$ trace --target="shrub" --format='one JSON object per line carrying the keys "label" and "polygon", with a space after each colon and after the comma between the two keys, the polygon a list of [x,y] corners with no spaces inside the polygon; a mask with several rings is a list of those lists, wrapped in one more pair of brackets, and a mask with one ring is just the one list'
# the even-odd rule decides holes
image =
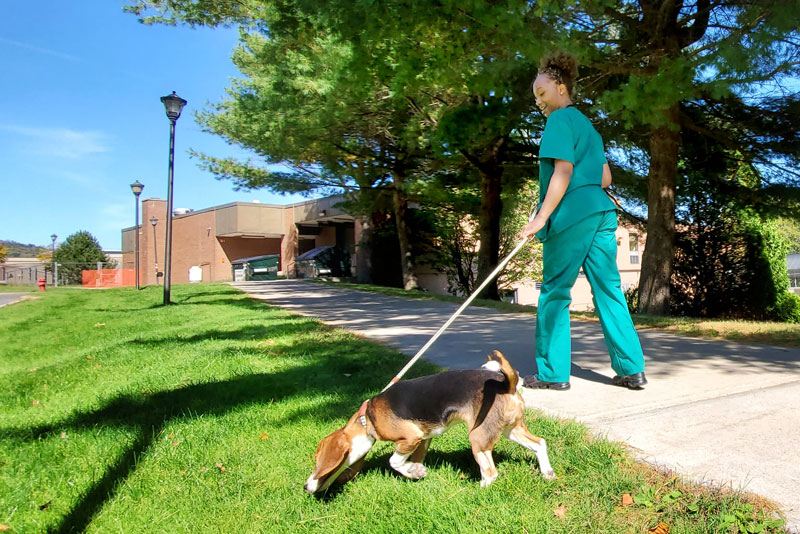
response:
{"label": "shrub", "polygon": [[789,323],[800,323],[800,297],[792,292],[786,291],[779,294],[773,309],[774,316],[777,321]]}
{"label": "shrub", "polygon": [[633,314],[636,312],[638,305],[638,286],[632,286],[624,291],[624,295],[627,305],[629,313]]}

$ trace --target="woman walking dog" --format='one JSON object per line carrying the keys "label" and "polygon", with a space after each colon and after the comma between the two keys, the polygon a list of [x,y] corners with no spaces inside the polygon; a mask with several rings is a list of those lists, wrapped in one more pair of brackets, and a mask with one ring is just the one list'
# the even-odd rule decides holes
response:
{"label": "woman walking dog", "polygon": [[566,390],[570,388],[571,349],[569,316],[570,292],[582,267],[591,286],[596,310],[599,317],[615,376],[614,385],[640,390],[646,383],[642,350],[620,286],[620,277],[616,261],[617,247],[615,232],[617,225],[616,206],[603,189],[611,184],[611,172],[604,154],[603,141],[586,116],[572,106],[570,95],[577,72],[577,61],[569,54],[558,52],[543,58],[532,88],[537,105],[547,119],[539,150],[540,168],[539,176],[540,200],[537,215],[520,231],[523,239],[534,235],[543,243],[543,280],[538,305],[536,331],[536,356],[538,373],[524,378],[524,387],[543,389]]}

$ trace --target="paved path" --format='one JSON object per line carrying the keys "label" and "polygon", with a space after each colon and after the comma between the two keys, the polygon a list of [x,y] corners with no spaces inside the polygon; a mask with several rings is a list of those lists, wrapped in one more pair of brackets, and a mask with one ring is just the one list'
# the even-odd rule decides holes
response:
{"label": "paved path", "polygon": [[24,300],[25,297],[29,295],[29,293],[0,293],[0,307],[6,306],[6,305],[14,303],[18,301]]}
{"label": "paved path", "polygon": [[[573,356],[572,389],[566,392],[524,390],[526,405],[552,415],[577,419],[610,439],[623,441],[638,450],[640,458],[673,469],[689,478],[708,483],[723,484],[760,494],[782,505],[792,532],[800,532],[800,353],[799,349],[696,339],[647,330],[639,331],[646,358],[646,371],[650,383],[644,391],[631,391],[611,385],[612,372],[599,323],[572,321]],[[268,282],[245,282],[232,285],[272,304],[387,343],[412,357],[459,306],[450,303],[400,298],[292,280]],[[485,308],[469,307],[430,348],[424,358],[450,369],[479,367],[492,349],[500,349],[523,376],[535,372],[534,343],[535,318],[531,315],[500,312]]]}

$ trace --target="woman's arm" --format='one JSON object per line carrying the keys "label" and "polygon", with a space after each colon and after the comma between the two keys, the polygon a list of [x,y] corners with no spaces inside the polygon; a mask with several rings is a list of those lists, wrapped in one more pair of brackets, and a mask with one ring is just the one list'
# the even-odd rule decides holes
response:
{"label": "woman's arm", "polygon": [[612,176],[609,164],[605,163],[603,167],[602,184],[602,188],[606,188],[610,186],[612,182]]}
{"label": "woman's arm", "polygon": [[520,234],[524,238],[528,238],[543,228],[549,218],[562,199],[567,189],[573,170],[573,164],[565,160],[555,159],[555,169],[550,181],[544,200],[538,212],[532,221],[526,224],[522,229]]}

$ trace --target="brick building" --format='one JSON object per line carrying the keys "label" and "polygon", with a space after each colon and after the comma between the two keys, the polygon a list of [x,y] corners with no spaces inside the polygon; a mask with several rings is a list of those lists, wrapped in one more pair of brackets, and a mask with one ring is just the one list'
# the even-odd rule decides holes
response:
{"label": "brick building", "polygon": [[[189,283],[189,272],[192,267],[199,267],[203,281],[228,281],[233,279],[231,262],[243,258],[272,254],[279,254],[279,272],[289,277],[296,277],[295,258],[317,247],[338,246],[350,251],[353,271],[359,273],[359,278],[368,279],[369,259],[358,255],[363,224],[335,206],[343,197],[334,196],[287,205],[237,202],[194,211],[176,210],[173,218],[172,283]],[[156,273],[164,270],[166,200],[147,199],[142,201],[140,235],[140,285],[153,285],[161,282]],[[638,285],[644,237],[636,228],[621,222],[617,231],[618,261],[623,289]],[[445,276],[425,266],[419,266],[417,274],[421,288],[444,295],[447,287]],[[590,288],[585,276],[580,275],[573,289],[571,310],[591,310],[593,306]],[[540,284],[532,281],[514,285],[514,301],[521,304],[537,304]],[[134,268],[134,227],[122,230],[122,268]],[[156,221],[155,227],[150,222],[154,217]]]}
{"label": "brick building", "polygon": [[[259,203],[237,202],[195,211],[175,209],[172,226],[172,267],[171,282],[176,283],[188,283],[190,267],[200,267],[203,281],[226,281],[232,279],[231,261],[247,257],[270,254],[280,254],[280,270],[290,276],[294,276],[294,258],[318,246],[337,245],[348,249],[354,257],[355,266],[356,246],[360,233],[353,217],[334,207],[341,197],[330,197],[283,206]],[[155,273],[164,269],[166,201],[162,199],[144,199],[142,203],[139,238],[140,285],[153,285],[160,282]],[[122,229],[122,267],[134,268],[135,227]]]}

